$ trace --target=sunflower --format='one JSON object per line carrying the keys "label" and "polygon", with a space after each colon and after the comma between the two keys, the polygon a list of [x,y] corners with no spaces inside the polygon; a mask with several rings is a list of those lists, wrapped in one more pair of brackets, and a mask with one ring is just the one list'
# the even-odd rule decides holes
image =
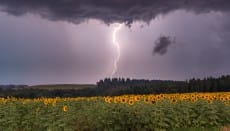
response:
{"label": "sunflower", "polygon": [[205,99],[205,96],[203,95],[200,97],[203,99]]}
{"label": "sunflower", "polygon": [[171,99],[172,104],[173,103],[176,103],[178,101],[175,99]]}
{"label": "sunflower", "polygon": [[193,97],[195,98],[191,98],[190,101],[193,103],[197,101],[197,98]]}
{"label": "sunflower", "polygon": [[114,103],[118,103],[120,99],[118,98],[120,97],[115,97],[113,100]]}
{"label": "sunflower", "polygon": [[152,104],[155,104],[157,102],[155,101],[157,100],[153,99],[151,101]]}
{"label": "sunflower", "polygon": [[108,103],[110,103],[114,100],[111,98],[110,98],[108,99]]}
{"label": "sunflower", "polygon": [[160,94],[160,97],[163,98],[164,96],[164,94]]}
{"label": "sunflower", "polygon": [[219,100],[224,101],[224,98],[222,97],[219,98],[221,99]]}
{"label": "sunflower", "polygon": [[224,96],[223,101],[228,101],[228,99],[229,98],[225,97]]}
{"label": "sunflower", "polygon": [[127,102],[127,98],[123,97],[121,99],[121,103],[126,103]]}
{"label": "sunflower", "polygon": [[106,97],[104,98],[105,102],[110,103],[112,102],[112,98],[110,97]]}
{"label": "sunflower", "polygon": [[63,110],[65,113],[68,109],[68,107],[67,106],[63,106]]}
{"label": "sunflower", "polygon": [[49,103],[48,99],[46,99],[43,101],[44,105],[48,105]]}
{"label": "sunflower", "polygon": [[149,103],[150,101],[148,97],[145,97],[144,100],[145,103]]}
{"label": "sunflower", "polygon": [[193,94],[189,97],[194,98],[195,98],[195,94]]}
{"label": "sunflower", "polygon": [[226,97],[227,99],[228,102],[230,100],[230,96]]}
{"label": "sunflower", "polygon": [[140,101],[140,96],[136,96],[134,97],[135,101]]}
{"label": "sunflower", "polygon": [[127,104],[132,105],[134,104],[134,100],[129,100],[129,103]]}

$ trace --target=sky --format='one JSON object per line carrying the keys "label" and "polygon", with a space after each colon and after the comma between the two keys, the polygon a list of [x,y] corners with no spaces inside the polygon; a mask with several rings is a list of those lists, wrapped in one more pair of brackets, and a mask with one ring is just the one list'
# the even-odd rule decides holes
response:
{"label": "sky", "polygon": [[100,79],[107,77],[118,77],[142,79],[183,80],[195,77],[200,78],[230,74],[230,0],[166,0],[162,1],[156,0],[79,0],[0,0],[0,84],[27,84],[32,85],[41,84],[86,83],[95,83]]}

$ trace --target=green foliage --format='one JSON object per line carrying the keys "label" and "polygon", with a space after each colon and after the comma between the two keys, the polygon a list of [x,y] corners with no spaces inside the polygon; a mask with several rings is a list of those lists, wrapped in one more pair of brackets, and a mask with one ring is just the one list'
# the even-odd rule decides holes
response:
{"label": "green foliage", "polygon": [[[94,130],[105,131],[131,131],[168,130],[173,130],[177,131],[186,129],[195,130],[203,130],[207,129],[214,130],[220,129],[219,127],[230,124],[230,105],[227,105],[219,101],[215,101],[211,104],[201,100],[194,103],[186,101],[181,101],[175,104],[173,104],[167,100],[158,101],[156,104],[147,104],[141,101],[131,106],[128,104],[124,104],[106,103],[102,100],[91,101],[85,100],[76,101],[72,100],[64,101],[66,100],[59,100],[55,106],[51,104],[46,105],[42,102],[28,102],[23,104],[23,101],[15,101],[7,102],[6,104],[0,103],[0,130],[19,130],[25,131],[29,130],[38,131],[44,130],[57,131],[69,131],[73,130],[84,131],[96,131]],[[63,106],[67,106],[68,110],[63,112]],[[209,128],[214,127],[216,128]]]}

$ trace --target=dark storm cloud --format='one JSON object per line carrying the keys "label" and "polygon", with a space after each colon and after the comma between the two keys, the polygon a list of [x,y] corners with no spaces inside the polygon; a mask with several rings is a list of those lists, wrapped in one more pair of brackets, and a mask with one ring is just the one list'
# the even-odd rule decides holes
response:
{"label": "dark storm cloud", "polygon": [[153,54],[156,54],[165,55],[163,54],[167,53],[168,48],[171,44],[175,43],[175,40],[172,40],[170,36],[163,36],[163,35],[159,37],[155,42],[155,46],[153,50]]}
{"label": "dark storm cloud", "polygon": [[1,10],[10,14],[18,16],[28,13],[32,13],[41,15],[41,16],[52,20],[71,21],[69,22],[79,23],[83,21],[87,20],[91,18],[100,20],[108,24],[115,22],[122,22],[128,25],[135,21],[143,21],[148,22],[152,19],[159,15],[166,14],[175,10],[179,9],[183,9],[187,11],[191,11],[197,13],[204,13],[212,11],[226,11],[230,9],[230,0],[143,0],[82,0],[0,0],[0,4]]}

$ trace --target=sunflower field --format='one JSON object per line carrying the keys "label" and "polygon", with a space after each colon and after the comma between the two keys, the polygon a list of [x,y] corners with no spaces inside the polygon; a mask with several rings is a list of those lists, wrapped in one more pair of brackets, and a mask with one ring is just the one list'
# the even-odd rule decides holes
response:
{"label": "sunflower field", "polygon": [[171,130],[181,130],[190,128],[199,129],[220,129],[225,126],[230,125],[230,92],[223,93],[198,93],[176,94],[141,95],[128,95],[109,97],[88,97],[66,98],[47,98],[25,99],[20,99],[11,97],[5,98],[0,98],[0,131],[47,131],[45,130],[54,131],[93,131],[97,130],[102,131],[102,130],[111,131],[115,130],[120,131],[128,131]]}

